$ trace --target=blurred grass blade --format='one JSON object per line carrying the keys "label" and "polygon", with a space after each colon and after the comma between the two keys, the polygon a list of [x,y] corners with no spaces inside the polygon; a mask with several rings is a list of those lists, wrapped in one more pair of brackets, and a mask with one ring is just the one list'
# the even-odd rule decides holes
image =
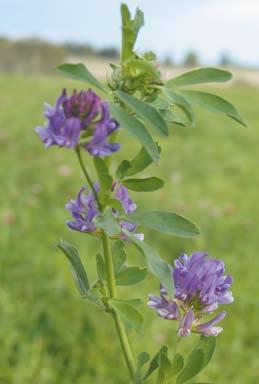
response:
{"label": "blurred grass blade", "polygon": [[171,87],[177,86],[181,87],[182,86],[206,83],[225,82],[231,80],[232,76],[231,72],[224,70],[216,68],[212,68],[206,67],[208,68],[201,68],[186,72],[166,82],[166,86]]}
{"label": "blurred grass blade", "polygon": [[245,122],[235,107],[229,102],[223,98],[219,96],[205,92],[189,90],[181,91],[181,92],[191,103],[199,105],[204,108],[212,112],[213,112],[225,115],[233,119],[244,126],[246,126]]}

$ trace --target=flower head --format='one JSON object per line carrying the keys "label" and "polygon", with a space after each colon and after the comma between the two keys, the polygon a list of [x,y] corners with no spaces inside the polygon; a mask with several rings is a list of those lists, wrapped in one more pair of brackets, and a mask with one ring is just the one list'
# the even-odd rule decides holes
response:
{"label": "flower head", "polygon": [[[95,232],[96,228],[94,225],[93,220],[99,213],[99,210],[93,192],[86,194],[82,193],[87,189],[84,187],[82,187],[79,192],[75,200],[71,200],[67,205],[66,203],[66,208],[70,211],[72,216],[74,220],[71,220],[66,222],[69,228],[77,231],[84,232],[89,232],[87,233]],[[96,183],[94,187],[98,193],[99,187]]]}
{"label": "flower head", "polygon": [[118,122],[110,117],[108,103],[101,101],[99,96],[89,89],[88,91],[82,91],[78,93],[75,89],[72,96],[68,96],[64,89],[53,108],[46,103],[44,114],[48,121],[46,125],[35,128],[47,148],[56,144],[60,147],[74,148],[78,145],[80,140],[82,145],[91,155],[103,157],[108,156],[119,150],[120,146],[118,143],[109,143],[109,137],[119,126]]}
{"label": "flower head", "polygon": [[196,252],[189,257],[185,254],[181,255],[175,262],[172,272],[172,277],[175,289],[175,295],[173,300],[167,299],[167,292],[163,286],[160,290],[160,297],[150,295],[148,305],[157,310],[158,315],[166,319],[180,320],[178,332],[180,336],[188,336],[192,331],[207,335],[217,336],[224,328],[219,327],[214,327],[214,325],[221,321],[226,315],[225,311],[221,312],[209,321],[203,323],[203,316],[210,314],[216,310],[220,304],[228,304],[234,301],[231,290],[229,290],[233,280],[230,275],[225,275],[225,267],[223,261],[210,258],[207,253],[201,252]]}
{"label": "flower head", "polygon": [[[67,221],[67,224],[70,229],[82,232],[92,233],[96,231],[96,228],[93,221],[96,216],[100,215],[100,210],[97,202],[93,192],[85,194],[86,187],[82,187],[79,192],[75,200],[71,200],[66,206],[66,207],[70,212],[74,220]],[[125,213],[129,214],[134,211],[138,207],[133,202],[129,196],[127,188],[120,184],[117,190],[115,192],[115,187],[118,183],[114,183],[111,189],[111,192],[115,193],[115,198],[120,201]],[[125,229],[130,232],[134,233],[136,228],[136,224],[128,221],[123,220],[119,220],[119,223],[122,229]],[[95,182],[94,188],[98,195],[99,192],[99,184]],[[114,207],[113,212],[114,217],[118,218],[118,211]],[[143,234],[134,234],[138,239],[143,240]],[[128,238],[122,232],[119,237],[124,239]]]}

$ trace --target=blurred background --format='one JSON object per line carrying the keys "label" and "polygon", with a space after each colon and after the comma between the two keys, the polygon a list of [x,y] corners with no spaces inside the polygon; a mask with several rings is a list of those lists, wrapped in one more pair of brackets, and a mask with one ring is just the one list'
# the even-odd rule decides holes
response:
{"label": "blurred background", "polygon": [[[0,231],[0,384],[48,384],[125,383],[126,370],[110,318],[79,298],[73,284],[68,264],[54,246],[61,237],[79,247],[87,270],[95,280],[94,264],[98,243],[81,234],[71,232],[63,225],[70,215],[63,207],[75,195],[84,182],[72,152],[55,148],[46,151],[34,131],[34,127],[43,123],[43,102],[53,103],[62,88],[82,88],[83,84],[63,79],[56,73],[55,66],[63,61],[84,62],[99,79],[105,80],[109,73],[108,64],[119,60],[120,36],[120,1],[89,0],[60,1],[0,0],[0,158],[1,164]],[[126,2],[132,10],[138,5],[145,13],[146,27],[141,31],[137,45],[138,52],[153,50],[158,56],[164,76],[169,77],[193,67],[211,65],[230,68],[234,75],[233,81],[228,85],[210,88],[214,92],[225,97],[236,105],[248,123],[248,128],[241,127],[227,119],[197,110],[198,119],[196,128],[173,127],[170,140],[162,141],[163,153],[159,169],[154,165],[146,174],[160,174],[167,182],[164,189],[151,194],[131,194],[140,208],[167,208],[187,216],[200,226],[202,233],[197,239],[183,239],[146,232],[146,240],[157,249],[162,257],[171,262],[183,251],[206,250],[214,257],[224,259],[228,270],[233,274],[235,303],[227,308],[228,315],[224,322],[224,331],[218,338],[218,347],[212,364],[200,375],[199,380],[219,383],[254,384],[259,382],[258,354],[259,344],[258,318],[259,314],[258,261],[259,232],[258,219],[259,214],[258,195],[259,182],[258,163],[259,128],[259,51],[257,40],[259,33],[259,0],[160,0],[130,0]],[[143,306],[145,329],[139,335],[129,332],[134,351],[155,353],[163,343],[174,344],[176,324],[158,319],[153,312]],[[131,298],[141,291],[144,298],[149,292],[158,293],[158,282],[150,276],[147,281],[131,289]],[[137,150],[137,143],[128,137],[121,135],[120,139],[127,149],[126,157]],[[130,264],[145,261],[129,245]],[[113,169],[125,156],[125,151],[119,151],[113,158]],[[193,336],[183,341],[180,349],[186,350],[196,341]]]}

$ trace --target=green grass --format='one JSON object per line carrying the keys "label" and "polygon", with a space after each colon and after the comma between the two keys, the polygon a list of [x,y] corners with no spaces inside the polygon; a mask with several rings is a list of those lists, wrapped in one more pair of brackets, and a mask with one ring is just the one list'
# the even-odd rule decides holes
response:
{"label": "green grass", "polygon": [[[1,180],[0,211],[1,230],[0,239],[1,254],[0,288],[0,383],[7,384],[88,384],[113,384],[128,383],[126,369],[110,317],[99,312],[88,303],[79,298],[73,284],[67,262],[59,251],[52,245],[62,237],[80,247],[89,276],[94,279],[94,261],[98,243],[79,233],[69,231],[63,223],[69,216],[63,205],[73,197],[84,182],[72,152],[55,148],[46,151],[34,131],[34,127],[43,123],[42,107],[43,101],[53,102],[63,86],[73,87],[79,84],[56,78],[1,76],[0,81],[1,92],[0,137]],[[259,237],[258,220],[259,214],[258,193],[259,183],[258,160],[259,132],[258,89],[244,87],[228,88],[215,90],[236,104],[248,121],[249,128],[244,128],[227,119],[210,114],[198,114],[197,128],[175,128],[169,140],[163,140],[163,151],[160,167],[154,166],[145,174],[152,175],[161,174],[166,181],[165,188],[155,193],[132,194],[141,208],[167,208],[186,215],[200,226],[203,234],[196,239],[183,239],[146,232],[146,239],[170,262],[183,251],[208,250],[214,257],[224,259],[235,280],[233,288],[235,299],[234,305],[228,306],[228,315],[224,322],[224,332],[218,338],[218,347],[213,361],[198,380],[218,383],[254,384],[258,381],[259,319],[259,260],[258,255]],[[145,350],[153,354],[164,342],[173,347],[176,326],[174,322],[160,320],[151,310],[143,306],[145,329],[140,335],[130,330],[130,337],[135,354]],[[154,293],[158,291],[158,282],[150,276],[146,281],[130,290],[130,297],[136,297],[141,290],[144,301],[150,291]],[[123,140],[127,153],[131,156],[137,151],[137,143],[124,135]],[[143,263],[143,259],[130,246],[130,264]],[[185,350],[196,341],[194,336],[181,342],[180,349]],[[113,159],[113,167],[123,158],[123,148]]]}

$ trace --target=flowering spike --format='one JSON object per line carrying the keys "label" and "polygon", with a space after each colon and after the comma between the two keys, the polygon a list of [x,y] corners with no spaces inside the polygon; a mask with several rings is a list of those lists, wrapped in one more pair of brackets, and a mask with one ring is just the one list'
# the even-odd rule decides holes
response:
{"label": "flowering spike", "polygon": [[[159,316],[167,319],[180,320],[178,332],[180,336],[188,336],[192,331],[207,335],[217,336],[223,329],[220,327],[214,327],[214,325],[221,321],[226,315],[225,311],[221,312],[208,322],[202,323],[202,319],[206,315],[214,312],[220,304],[228,304],[234,301],[232,294],[229,290],[233,280],[230,275],[225,275],[225,267],[223,261],[210,258],[206,252],[195,252],[189,258],[186,254],[182,254],[174,263],[174,267],[172,273],[172,277],[175,288],[175,296],[173,300],[166,299],[167,292],[165,288],[161,287],[160,293],[161,297],[150,295],[148,305],[152,308],[156,309]],[[170,312],[170,308],[176,308],[176,305],[179,311],[179,316],[174,316],[175,310]]]}

